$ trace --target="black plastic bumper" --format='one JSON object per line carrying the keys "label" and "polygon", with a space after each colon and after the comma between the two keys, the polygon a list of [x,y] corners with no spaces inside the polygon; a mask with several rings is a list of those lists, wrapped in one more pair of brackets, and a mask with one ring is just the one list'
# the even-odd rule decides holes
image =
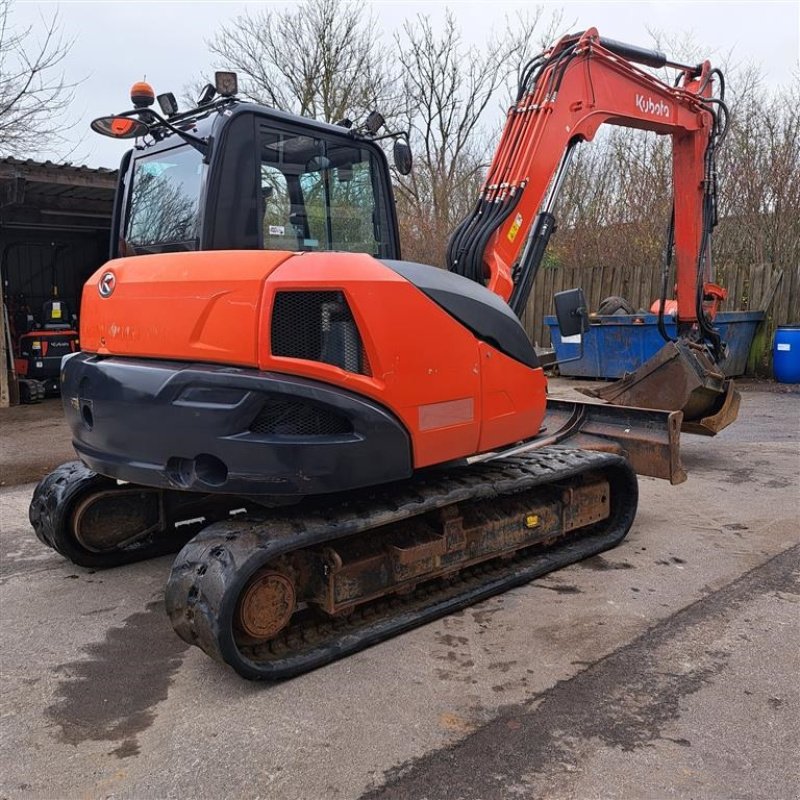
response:
{"label": "black plastic bumper", "polygon": [[80,352],[64,359],[62,370],[62,399],[77,453],[85,464],[100,474],[154,487],[249,495],[312,495],[348,490],[409,477],[413,469],[409,435],[393,415],[369,399],[317,381],[251,369],[126,358],[104,358]]}

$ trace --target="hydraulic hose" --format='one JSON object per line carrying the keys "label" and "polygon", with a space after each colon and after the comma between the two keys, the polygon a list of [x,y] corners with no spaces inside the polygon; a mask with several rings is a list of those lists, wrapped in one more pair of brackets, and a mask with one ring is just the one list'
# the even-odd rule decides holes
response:
{"label": "hydraulic hose", "polygon": [[673,202],[667,234],[667,241],[662,262],[662,274],[660,299],[658,313],[658,330],[663,339],[668,342],[677,341],[667,333],[664,321],[666,297],[668,290],[669,275],[671,265],[674,242],[675,207]]}

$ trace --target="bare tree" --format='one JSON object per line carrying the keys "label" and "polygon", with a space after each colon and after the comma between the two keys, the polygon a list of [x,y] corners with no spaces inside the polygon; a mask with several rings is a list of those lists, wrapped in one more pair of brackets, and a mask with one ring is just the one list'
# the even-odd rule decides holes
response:
{"label": "bare tree", "polygon": [[768,263],[778,266],[790,266],[800,262],[800,110],[800,81],[796,76],[788,85],[776,92],[768,92],[756,81],[746,96],[740,96],[720,165],[720,172],[723,177],[720,205],[721,219],[716,251],[718,271],[741,264]]}
{"label": "bare tree", "polygon": [[[497,103],[509,80],[516,78],[520,65],[528,59],[545,18],[541,8],[535,7],[531,13],[518,17],[499,35],[491,35],[483,49],[465,45],[454,15],[448,10],[442,30],[436,32],[429,16],[420,15],[406,24],[396,40],[403,72],[404,92],[406,100],[405,119],[415,153],[415,166],[410,176],[395,176],[404,246],[408,257],[443,266],[447,238],[457,223],[468,211],[478,193],[493,150],[492,141],[499,131]],[[560,14],[550,15],[549,36],[561,19]],[[487,135],[486,129],[493,129],[494,135]]]}
{"label": "bare tree", "polygon": [[220,65],[234,69],[243,77],[241,88],[244,95],[258,102],[297,114],[333,122],[346,118],[362,120],[369,111],[378,108],[386,114],[387,100],[392,94],[392,81],[386,69],[386,55],[376,34],[373,16],[364,12],[364,5],[348,0],[306,0],[291,10],[262,9],[252,14],[247,12],[222,29],[208,44]]}
{"label": "bare tree", "polygon": [[66,81],[60,66],[73,43],[61,36],[57,13],[47,22],[38,36],[32,26],[15,28],[12,23],[12,0],[0,0],[0,155],[14,155],[36,153],[60,138],[59,132],[62,128],[58,121],[59,116],[72,102],[74,85]]}

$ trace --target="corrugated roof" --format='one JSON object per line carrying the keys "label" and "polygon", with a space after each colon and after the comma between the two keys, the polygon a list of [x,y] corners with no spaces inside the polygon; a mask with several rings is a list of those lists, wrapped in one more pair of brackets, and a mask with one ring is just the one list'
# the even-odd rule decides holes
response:
{"label": "corrugated roof", "polygon": [[49,160],[43,161],[37,161],[31,158],[25,159],[20,159],[10,156],[0,158],[0,164],[5,164],[20,167],[57,169],[68,172],[73,171],[85,174],[108,175],[115,175],[118,170],[104,167],[90,167],[86,165],[75,165],[70,162],[58,163]]}
{"label": "corrugated roof", "polygon": [[20,209],[36,207],[45,210],[80,212],[82,208],[81,204],[86,204],[83,210],[110,214],[117,181],[117,170],[62,163],[5,157],[0,159],[0,187],[7,196],[0,212],[0,219],[7,223]]}
{"label": "corrugated roof", "polygon": [[0,159],[0,227],[7,228],[17,226],[47,229],[66,225],[65,219],[73,226],[78,219],[89,220],[96,226],[96,219],[111,220],[113,201],[117,180],[117,170],[62,163],[5,157]]}

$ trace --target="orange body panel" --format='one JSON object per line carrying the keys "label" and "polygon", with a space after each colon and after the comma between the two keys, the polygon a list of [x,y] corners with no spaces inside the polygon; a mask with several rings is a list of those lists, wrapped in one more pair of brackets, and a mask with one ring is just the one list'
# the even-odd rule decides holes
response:
{"label": "orange body panel", "polygon": [[[368,255],[336,253],[307,253],[292,259],[278,268],[265,285],[264,322],[268,321],[275,291],[296,289],[343,290],[350,305],[369,359],[372,376],[356,375],[325,363],[270,356],[268,324],[260,337],[262,345],[260,363],[262,369],[301,375],[333,383],[377,400],[392,410],[412,435],[415,467],[426,466],[477,452],[480,435],[481,405],[480,360],[477,341],[472,334],[410,283]],[[454,400],[472,404],[472,413],[467,416],[462,408],[451,406],[448,422],[448,407],[431,408]],[[438,415],[440,424],[434,428],[420,423],[420,415],[429,419]]]}
{"label": "orange body panel", "polygon": [[[269,274],[292,254],[274,251],[206,251],[186,253],[170,253],[115,259],[103,266],[84,285],[81,307],[80,337],[83,350],[102,354],[210,362],[254,367],[258,365],[256,333],[258,329],[262,287]],[[100,296],[97,285],[108,271],[114,274],[113,294],[105,298]]]}
{"label": "orange body panel", "polygon": [[[490,450],[537,434],[545,412],[546,382],[541,369],[530,369],[481,341],[419,289],[370,255],[346,253],[300,253],[207,251],[120,259],[107,263],[86,285],[83,299],[81,333],[83,349],[105,354],[225,363],[315,379],[376,400],[397,416],[411,436],[414,466],[419,468]],[[270,319],[276,291],[343,291],[363,341],[371,375],[360,375],[320,361],[272,356],[270,342]],[[101,298],[97,286],[103,275],[110,270],[116,274],[112,296]]]}
{"label": "orange body panel", "polygon": [[546,403],[546,380],[541,369],[532,370],[481,341],[416,287],[368,255],[324,253],[307,253],[285,262],[271,276],[265,287],[263,320],[267,323],[275,291],[297,289],[344,290],[363,340],[371,368],[371,376],[357,375],[324,363],[270,356],[268,324],[259,338],[262,343],[261,368],[320,379],[368,396],[388,406],[399,418],[412,436],[415,468],[423,467],[491,449],[537,434],[544,416]]}
{"label": "orange body panel", "polygon": [[503,354],[485,343],[480,343],[483,407],[483,416],[478,450],[483,452],[498,448],[516,440],[532,436],[540,430],[546,411],[547,380],[542,369],[533,370]]}

